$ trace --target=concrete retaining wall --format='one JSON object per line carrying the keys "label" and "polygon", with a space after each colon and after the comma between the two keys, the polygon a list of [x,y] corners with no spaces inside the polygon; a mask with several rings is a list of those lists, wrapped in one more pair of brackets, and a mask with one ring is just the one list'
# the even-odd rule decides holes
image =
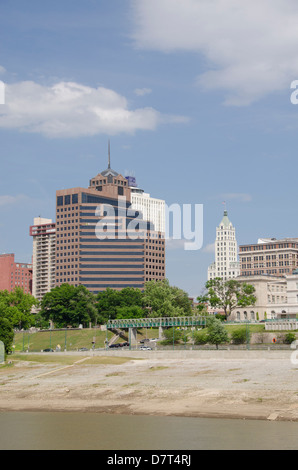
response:
{"label": "concrete retaining wall", "polygon": [[297,330],[298,328],[298,321],[294,320],[293,321],[289,320],[285,321],[274,321],[266,322],[265,325],[265,330],[277,330],[282,331]]}
{"label": "concrete retaining wall", "polygon": [[[176,350],[161,351],[122,350],[110,350],[79,352],[73,351],[69,351],[57,353],[43,353],[52,356],[56,354],[61,355],[66,355],[95,356],[103,356],[124,357],[150,359],[156,360],[179,359],[210,359],[214,360],[221,359],[225,360],[230,359],[289,359],[293,351],[289,346],[289,350],[273,350],[269,348],[264,350],[186,350],[174,351]],[[36,355],[41,353],[32,353]]]}

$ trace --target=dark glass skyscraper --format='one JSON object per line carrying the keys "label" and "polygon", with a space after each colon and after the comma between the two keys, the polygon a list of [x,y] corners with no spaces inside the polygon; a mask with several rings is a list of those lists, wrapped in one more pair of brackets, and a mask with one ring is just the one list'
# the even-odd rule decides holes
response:
{"label": "dark glass skyscraper", "polygon": [[74,285],[84,285],[95,294],[107,288],[121,289],[125,287],[133,287],[143,289],[146,280],[157,279],[163,279],[165,275],[165,245],[164,234],[155,231],[149,221],[144,220],[141,214],[130,209],[131,199],[131,194],[127,179],[110,168],[110,161],[108,169],[91,179],[88,188],[76,188],[56,191],[56,226],[57,230],[56,261],[56,285],[67,283]]}

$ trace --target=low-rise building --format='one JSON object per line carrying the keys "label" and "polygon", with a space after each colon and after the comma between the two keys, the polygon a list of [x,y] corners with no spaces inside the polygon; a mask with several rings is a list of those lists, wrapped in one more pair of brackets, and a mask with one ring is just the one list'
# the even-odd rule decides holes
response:
{"label": "low-rise building", "polygon": [[255,305],[236,309],[232,313],[230,320],[247,321],[285,319],[295,319],[298,315],[298,269],[291,274],[283,277],[266,275],[243,276],[239,276],[237,280],[254,286],[255,290],[255,295],[257,299]]}
{"label": "low-rise building", "polygon": [[274,238],[260,238],[256,244],[243,245],[239,246],[240,276],[255,276],[264,275],[283,276],[291,274],[298,266],[298,238],[287,238],[278,240]]}
{"label": "low-rise building", "polygon": [[10,292],[14,290],[16,287],[20,287],[26,293],[32,294],[32,264],[25,263],[15,262],[15,254],[2,254],[0,257],[0,290],[6,290]]}

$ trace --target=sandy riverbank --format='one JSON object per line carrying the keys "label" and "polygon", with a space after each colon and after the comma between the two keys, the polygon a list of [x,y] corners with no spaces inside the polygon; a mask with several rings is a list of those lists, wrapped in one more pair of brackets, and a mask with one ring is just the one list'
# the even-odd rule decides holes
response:
{"label": "sandy riverbank", "polygon": [[[298,421],[298,366],[291,363],[291,351],[224,351],[198,351],[178,353],[171,351],[166,353],[129,351],[125,354],[129,360],[123,364],[99,364],[100,356],[107,356],[105,352],[92,355],[73,356],[73,365],[65,365],[58,361],[50,363],[18,362],[11,367],[0,368],[0,411],[87,411],[108,413],[236,418],[249,419],[289,420]],[[118,357],[115,352],[109,357]]]}

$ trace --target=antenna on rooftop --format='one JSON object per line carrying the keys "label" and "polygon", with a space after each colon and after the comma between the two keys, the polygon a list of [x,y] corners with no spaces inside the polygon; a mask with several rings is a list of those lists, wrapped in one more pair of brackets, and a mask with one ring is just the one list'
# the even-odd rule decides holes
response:
{"label": "antenna on rooftop", "polygon": [[108,141],[108,169],[112,168],[111,167],[110,162],[110,138]]}
{"label": "antenna on rooftop", "polygon": [[227,201],[223,201],[224,209],[224,213],[226,214],[227,213],[226,202]]}

